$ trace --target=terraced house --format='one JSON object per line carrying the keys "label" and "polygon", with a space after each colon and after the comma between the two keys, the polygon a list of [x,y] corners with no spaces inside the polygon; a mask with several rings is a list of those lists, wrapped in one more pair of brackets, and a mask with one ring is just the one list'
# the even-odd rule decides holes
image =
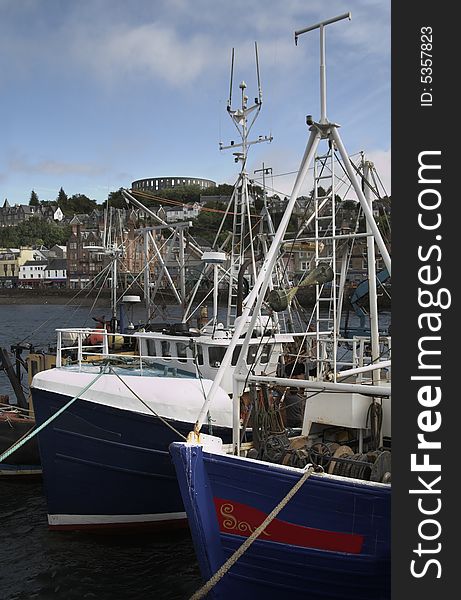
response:
{"label": "terraced house", "polygon": [[19,280],[20,268],[28,261],[35,261],[35,259],[43,259],[44,257],[40,251],[29,247],[24,247],[19,249],[11,248],[0,248],[0,287],[12,288],[18,286]]}

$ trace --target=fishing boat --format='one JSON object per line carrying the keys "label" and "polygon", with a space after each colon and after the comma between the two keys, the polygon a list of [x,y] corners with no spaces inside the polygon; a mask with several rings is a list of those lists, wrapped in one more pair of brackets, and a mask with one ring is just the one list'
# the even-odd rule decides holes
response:
{"label": "fishing boat", "polygon": [[[340,160],[358,199],[367,223],[370,313],[370,336],[355,336],[348,341],[353,361],[345,368],[338,352],[342,343],[339,326],[342,295],[341,280],[344,273],[337,255],[345,238],[334,222],[335,187],[332,180],[328,195],[332,223],[324,240],[330,239],[332,280],[325,298],[326,285],[316,285],[316,305],[327,304],[332,308],[328,314],[318,308],[315,331],[306,332],[316,343],[316,372],[301,380],[256,375],[241,361],[237,361],[234,372],[234,414],[231,452],[217,440],[201,434],[201,425],[225,372],[242,332],[237,326],[209,393],[187,442],[175,442],[170,447],[193,538],[195,550],[205,584],[191,598],[292,598],[385,600],[390,598],[390,511],[391,501],[390,360],[383,360],[383,352],[390,350],[390,339],[379,335],[376,299],[375,243],[390,275],[391,269],[389,253],[372,214],[370,198],[371,188],[367,162],[360,178],[352,166],[335,124],[326,116],[325,53],[324,27],[350,17],[348,13],[297,31],[296,36],[318,29],[320,33],[321,116],[318,122],[308,117],[310,136],[286,210],[244,309],[243,317],[252,319],[242,345],[243,356],[264,297],[273,310],[284,310],[293,295],[294,289],[273,290],[266,298],[267,279],[283,241],[289,219],[310,163],[329,164],[332,175],[334,159]],[[278,391],[294,387],[307,392],[301,435],[289,441],[285,431],[268,430],[261,426],[267,414],[279,408],[281,402],[270,398]],[[253,394],[253,442],[243,445],[239,398],[249,386]],[[325,154],[319,153],[322,139],[327,147]],[[325,174],[316,172],[315,186]],[[314,237],[320,237],[317,224]]]}
{"label": "fishing boat", "polygon": [[[14,366],[10,359],[10,353],[0,347],[0,369],[5,371],[17,399],[13,404],[8,395],[0,395],[0,456],[9,448],[19,440],[23,438],[31,431],[35,424],[32,406],[24,391],[21,380],[21,364],[25,364],[20,355],[25,348],[19,344],[11,348],[15,355],[16,362]],[[37,441],[33,440],[27,447],[22,448],[7,462],[0,461],[0,476],[16,476],[35,477],[41,475],[40,459]]]}
{"label": "fishing boat", "polygon": [[[24,438],[32,429],[35,423],[33,416],[28,410],[12,404],[0,402],[0,455],[14,444],[20,439]],[[41,475],[41,470],[37,440],[33,440],[30,444],[20,450],[12,456],[11,460],[6,463],[0,463],[0,477],[5,476],[9,476],[36,477]]]}
{"label": "fishing boat", "polygon": [[[255,119],[262,106],[261,90],[254,105],[250,106],[242,82],[240,107],[234,110],[229,99],[228,113],[241,133],[242,143],[229,146],[240,149],[235,158],[242,166],[229,206],[228,214],[233,214],[233,229],[228,252],[217,241],[214,250],[204,252],[189,238],[188,247],[198,253],[203,263],[203,274],[212,273],[213,283],[212,316],[198,327],[190,327],[193,297],[186,302],[184,260],[180,261],[179,290],[173,283],[155,237],[160,230],[171,232],[178,245],[178,256],[184,257],[186,223],[168,224],[129,192],[124,190],[125,198],[151,216],[157,225],[143,228],[145,247],[150,244],[161,267],[155,282],[151,282],[147,256],[144,281],[146,303],[165,277],[184,312],[180,323],[158,325],[154,323],[136,331],[118,331],[122,348],[131,348],[128,354],[110,348],[115,328],[58,329],[56,368],[35,374],[31,388],[36,420],[41,430],[39,436],[49,526],[54,529],[66,529],[183,526],[186,522],[185,511],[168,449],[170,442],[186,438],[208,393],[237,326],[247,332],[249,324],[241,314],[241,283],[246,276],[249,288],[256,277],[259,250],[253,242],[252,218],[246,167],[248,149],[252,144],[271,140],[261,137],[251,143],[248,138],[250,113]],[[281,333],[277,319],[260,314],[257,325],[253,323],[251,341],[245,347],[246,359],[258,373],[272,374],[278,370],[284,344],[294,341],[290,333]],[[231,398],[233,390],[233,370],[242,353],[243,340],[235,346],[233,355],[217,392],[216,401],[207,413],[205,431],[230,442],[233,416]],[[222,281],[227,282],[228,296],[225,323],[221,323],[218,312],[218,291]],[[117,281],[115,261],[111,279]],[[252,273],[244,274],[249,266]]]}

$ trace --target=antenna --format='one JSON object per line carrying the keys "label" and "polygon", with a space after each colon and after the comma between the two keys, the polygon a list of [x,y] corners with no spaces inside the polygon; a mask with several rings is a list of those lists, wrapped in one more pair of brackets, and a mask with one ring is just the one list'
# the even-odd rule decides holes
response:
{"label": "antenna", "polygon": [[261,104],[262,102],[262,92],[260,78],[259,64],[259,60],[257,43],[255,40],[255,50],[256,68],[257,74],[258,94],[258,103]]}
{"label": "antenna", "polygon": [[312,31],[316,29],[320,29],[320,104],[321,110],[320,123],[324,124],[328,122],[326,114],[326,72],[325,49],[325,34],[324,30],[325,26],[339,21],[345,19],[351,19],[351,13],[349,12],[321,22],[297,31],[295,31],[295,45],[297,45],[298,37],[304,33]]}
{"label": "antenna", "polygon": [[[349,156],[338,132],[339,125],[326,119],[324,35],[324,26],[350,17],[350,12],[302,30],[295,32],[295,42],[302,33],[320,28],[320,73],[322,120],[316,123],[310,116],[308,123],[310,134],[292,191],[277,229],[272,239],[271,246],[265,255],[263,263],[245,301],[243,312],[235,322],[233,336],[222,359],[194,428],[197,437],[206,418],[209,408],[224,377],[230,367],[234,350],[239,342],[240,353],[235,367],[237,374],[243,367],[243,361],[250,344],[252,334],[260,317],[262,305],[271,281],[271,274],[280,253],[280,247],[288,227],[295,205],[311,163],[314,159],[321,140],[328,141],[331,150],[334,144],[342,159],[342,165],[348,176],[358,198],[367,222],[389,273],[391,273],[391,259],[368,202],[350,162]],[[235,454],[240,455],[240,405],[237,401],[234,405],[233,424],[234,422],[233,441]],[[312,285],[318,279],[329,277],[328,268],[319,272],[312,271],[302,283],[304,285]],[[286,300],[287,307],[293,291],[289,289],[276,298],[283,305]],[[244,386],[243,381],[249,380],[242,374],[241,379],[242,383],[234,389],[234,396],[238,397]],[[313,220],[318,216],[313,213],[309,220]],[[333,228],[333,238],[337,237]],[[332,342],[337,345],[337,338]],[[243,342],[239,340],[245,335]],[[330,196],[334,199],[334,193]]]}
{"label": "antenna", "polygon": [[[248,107],[248,97],[246,94],[247,85],[243,80],[239,85],[241,92],[241,107],[237,108],[232,108],[232,94],[235,52],[233,47],[231,58],[231,67],[229,97],[227,106],[227,110],[238,132],[241,139],[241,143],[230,142],[230,145],[224,146],[222,142],[219,145],[220,150],[241,148],[242,151],[237,151],[233,153],[235,162],[239,162],[246,163],[248,148],[253,144],[272,141],[272,135],[259,136],[257,140],[252,141],[248,141],[248,136],[252,127],[256,120],[262,105],[262,94],[260,78],[259,59],[257,44],[255,41],[255,47],[256,69],[258,88],[258,97],[255,98],[254,104]],[[253,115],[250,123],[249,115]]]}
{"label": "antenna", "polygon": [[230,82],[229,97],[227,106],[227,110],[230,111],[231,110],[232,98],[233,77],[234,63],[234,48],[232,48],[231,63]]}

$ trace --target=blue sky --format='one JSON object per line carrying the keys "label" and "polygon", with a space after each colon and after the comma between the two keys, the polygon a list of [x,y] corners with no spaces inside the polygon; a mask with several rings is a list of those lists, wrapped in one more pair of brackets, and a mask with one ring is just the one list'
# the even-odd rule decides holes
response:
{"label": "blue sky", "polygon": [[[257,95],[254,59],[254,41],[258,41],[264,105],[253,130],[254,136],[272,134],[274,142],[253,146],[248,164],[250,174],[264,161],[276,175],[297,170],[307,140],[306,114],[318,115],[318,32],[305,34],[294,47],[293,31],[350,10],[353,18],[327,27],[328,117],[342,125],[340,132],[350,154],[363,150],[373,159],[389,192],[390,188],[390,0],[381,0],[201,0],[0,0],[0,202],[27,203],[33,188],[43,200],[55,199],[61,185],[68,194],[83,193],[102,202],[110,191],[129,186],[134,179],[162,176],[196,176],[233,184],[238,170],[230,152],[219,152],[218,143],[236,139],[236,131],[226,112],[231,49],[235,47],[234,100],[238,100],[238,82],[246,80],[250,99]],[[275,177],[269,183],[282,193],[290,193],[293,175]]]}

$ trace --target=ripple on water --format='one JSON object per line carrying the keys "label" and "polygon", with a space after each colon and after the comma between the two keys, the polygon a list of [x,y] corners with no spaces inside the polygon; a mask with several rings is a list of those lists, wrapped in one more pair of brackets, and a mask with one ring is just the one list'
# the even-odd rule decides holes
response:
{"label": "ripple on water", "polygon": [[150,598],[162,600],[182,600],[189,597],[200,586],[201,581],[189,533],[175,532],[155,536],[151,534],[114,536],[110,535],[92,535],[73,532],[50,532],[47,527],[45,502],[41,482],[12,482],[0,480],[0,521],[2,525],[2,542],[0,546],[0,600],[78,600],[84,599],[112,600],[116,599],[143,600]]}

